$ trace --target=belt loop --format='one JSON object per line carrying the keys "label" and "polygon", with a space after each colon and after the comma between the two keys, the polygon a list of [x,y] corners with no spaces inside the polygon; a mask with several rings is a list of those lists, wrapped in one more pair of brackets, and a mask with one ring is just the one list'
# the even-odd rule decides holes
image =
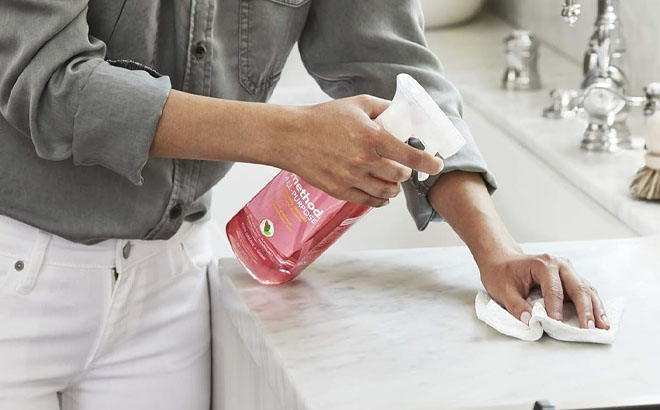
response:
{"label": "belt loop", "polygon": [[37,237],[31,252],[29,261],[27,261],[23,280],[18,284],[17,291],[22,294],[29,294],[35,286],[38,277],[44,261],[46,251],[50,242],[52,235],[39,230],[37,233]]}

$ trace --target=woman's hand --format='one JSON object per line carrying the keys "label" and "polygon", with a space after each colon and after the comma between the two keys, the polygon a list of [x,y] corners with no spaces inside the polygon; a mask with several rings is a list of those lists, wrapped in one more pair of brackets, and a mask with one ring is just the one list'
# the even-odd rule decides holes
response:
{"label": "woman's hand", "polygon": [[609,329],[609,323],[601,300],[595,288],[577,274],[569,260],[554,257],[547,254],[535,255],[526,255],[518,252],[501,255],[489,255],[484,262],[479,263],[482,282],[491,297],[503,306],[515,317],[528,324],[531,317],[532,306],[525,300],[534,286],[540,286],[548,315],[552,318],[558,320],[563,320],[563,303],[570,301],[575,305],[581,328],[592,328]]}
{"label": "woman's hand", "polygon": [[602,303],[596,290],[584,279],[579,276],[569,261],[548,255],[525,255],[508,232],[497,212],[480,175],[473,173],[457,171],[441,175],[431,189],[427,196],[431,204],[450,224],[469,247],[481,273],[482,282],[492,298],[503,306],[515,317],[528,324],[532,308],[526,299],[534,286],[540,286],[549,316],[560,321],[563,317],[563,302],[571,301],[575,304],[581,327],[608,329],[609,325]]}
{"label": "woman's hand", "polygon": [[383,206],[401,191],[400,183],[410,178],[412,168],[432,175],[441,172],[443,165],[442,160],[407,145],[390,134],[373,120],[389,106],[389,101],[365,95],[361,95],[312,106],[300,107],[300,116],[291,120],[301,122],[298,130],[285,136],[280,150],[273,158],[273,165],[296,173],[309,183],[337,198],[374,207]]}

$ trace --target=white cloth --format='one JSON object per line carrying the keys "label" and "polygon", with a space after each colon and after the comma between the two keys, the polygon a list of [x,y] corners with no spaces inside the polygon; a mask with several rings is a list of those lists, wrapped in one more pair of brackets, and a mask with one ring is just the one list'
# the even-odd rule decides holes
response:
{"label": "white cloth", "polygon": [[546,311],[541,293],[535,290],[530,295],[527,300],[533,307],[529,327],[516,318],[496,302],[484,291],[479,291],[475,300],[475,308],[477,317],[500,333],[526,341],[535,341],[541,338],[544,332],[554,339],[565,341],[610,344],[614,341],[624,306],[624,298],[616,298],[605,303],[605,308],[610,324],[610,330],[596,329],[580,329],[578,319],[573,303],[564,304],[563,321],[558,321],[549,317]]}
{"label": "white cloth", "polygon": [[[175,237],[167,241],[131,241],[130,250],[125,250],[128,241],[114,240],[88,246],[73,243],[0,215],[0,410],[136,410],[140,409],[177,410],[208,410],[210,406],[210,374],[211,370],[209,300],[206,274],[216,261],[210,238],[214,233],[205,225],[185,224]],[[120,273],[116,281],[113,268]]]}

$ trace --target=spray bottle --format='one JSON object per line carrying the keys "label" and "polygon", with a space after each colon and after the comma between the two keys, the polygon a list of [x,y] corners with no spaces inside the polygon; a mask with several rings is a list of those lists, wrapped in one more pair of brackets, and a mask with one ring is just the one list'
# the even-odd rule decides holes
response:
{"label": "spray bottle", "polygon": [[[233,252],[253,278],[263,284],[273,285],[287,282],[295,278],[302,270],[316,259],[346,231],[372,208],[337,199],[305,182],[295,174],[287,171],[282,171],[272,180],[231,219],[225,228]],[[409,75],[400,73],[397,77],[397,88],[392,104],[375,120],[387,131],[402,141],[406,141],[412,137],[419,139],[424,146],[424,151],[432,155],[438,154],[445,159],[455,154],[465,143],[464,138],[426,91]],[[419,173],[418,180],[425,180],[429,176]]]}

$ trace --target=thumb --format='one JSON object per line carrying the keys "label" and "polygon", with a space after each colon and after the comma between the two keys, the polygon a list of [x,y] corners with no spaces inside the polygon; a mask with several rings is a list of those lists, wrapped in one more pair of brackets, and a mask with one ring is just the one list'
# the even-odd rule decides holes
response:
{"label": "thumb", "polygon": [[512,291],[503,298],[504,305],[508,312],[512,314],[513,316],[527,325],[528,325],[531,318],[531,314],[532,308],[531,304],[528,302],[518,294]]}

